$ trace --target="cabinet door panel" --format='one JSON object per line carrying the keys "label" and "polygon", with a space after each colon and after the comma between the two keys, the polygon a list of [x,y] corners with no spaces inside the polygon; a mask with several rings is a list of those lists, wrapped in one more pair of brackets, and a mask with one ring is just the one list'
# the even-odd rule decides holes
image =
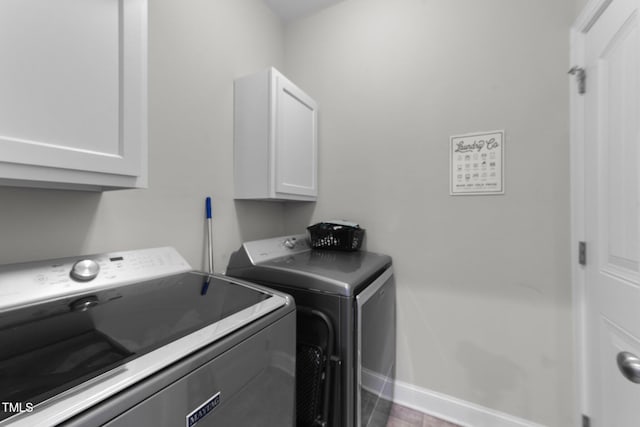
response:
{"label": "cabinet door panel", "polygon": [[134,176],[142,173],[142,158],[146,150],[146,0],[3,0],[0,4],[0,51],[2,58],[0,69],[0,162],[16,165],[24,165]]}
{"label": "cabinet door panel", "polygon": [[314,101],[286,79],[278,76],[277,85],[277,118],[275,143],[276,147],[276,192],[281,193],[313,196],[317,195],[317,107]]}

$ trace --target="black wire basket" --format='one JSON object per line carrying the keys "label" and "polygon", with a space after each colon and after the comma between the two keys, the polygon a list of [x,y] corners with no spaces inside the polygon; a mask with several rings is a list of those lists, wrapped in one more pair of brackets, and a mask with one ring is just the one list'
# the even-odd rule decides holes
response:
{"label": "black wire basket", "polygon": [[358,226],[351,226],[333,223],[321,222],[307,227],[311,247],[315,249],[333,249],[347,251],[356,251],[360,249],[366,231]]}

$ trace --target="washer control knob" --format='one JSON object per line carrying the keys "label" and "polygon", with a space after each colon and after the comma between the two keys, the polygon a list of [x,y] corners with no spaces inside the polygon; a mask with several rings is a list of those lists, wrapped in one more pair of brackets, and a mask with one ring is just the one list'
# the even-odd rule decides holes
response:
{"label": "washer control knob", "polygon": [[296,245],[296,239],[294,238],[287,238],[283,243],[284,246],[289,249],[294,249]]}
{"label": "washer control knob", "polygon": [[97,262],[93,260],[89,259],[84,259],[76,262],[73,266],[70,273],[71,278],[78,281],[89,281],[94,279],[98,275],[100,268]]}

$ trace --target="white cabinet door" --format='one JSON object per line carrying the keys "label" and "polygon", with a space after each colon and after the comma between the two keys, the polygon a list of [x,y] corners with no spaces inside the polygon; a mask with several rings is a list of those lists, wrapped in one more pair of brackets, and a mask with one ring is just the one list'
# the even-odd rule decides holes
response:
{"label": "white cabinet door", "polygon": [[275,127],[275,189],[276,193],[283,196],[289,194],[312,196],[317,196],[317,107],[313,100],[283,76],[276,75],[276,106]]}
{"label": "white cabinet door", "polygon": [[275,69],[271,68],[262,72],[241,78],[236,80],[234,91],[235,102],[234,125],[234,155],[235,199],[289,200],[314,201],[317,197],[317,106],[314,100]]}
{"label": "white cabinet door", "polygon": [[147,0],[3,0],[0,4],[0,183],[15,185],[102,189],[121,187],[138,187],[146,185],[147,126],[146,103]]}

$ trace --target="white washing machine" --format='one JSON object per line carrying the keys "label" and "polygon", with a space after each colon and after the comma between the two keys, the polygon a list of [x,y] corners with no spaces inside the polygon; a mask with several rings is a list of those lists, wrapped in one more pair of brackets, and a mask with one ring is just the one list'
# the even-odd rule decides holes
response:
{"label": "white washing machine", "polygon": [[184,259],[172,248],[158,248],[0,266],[0,426],[124,426],[264,426],[294,426],[295,348],[295,307],[291,297],[276,291],[222,276],[194,272]]}

